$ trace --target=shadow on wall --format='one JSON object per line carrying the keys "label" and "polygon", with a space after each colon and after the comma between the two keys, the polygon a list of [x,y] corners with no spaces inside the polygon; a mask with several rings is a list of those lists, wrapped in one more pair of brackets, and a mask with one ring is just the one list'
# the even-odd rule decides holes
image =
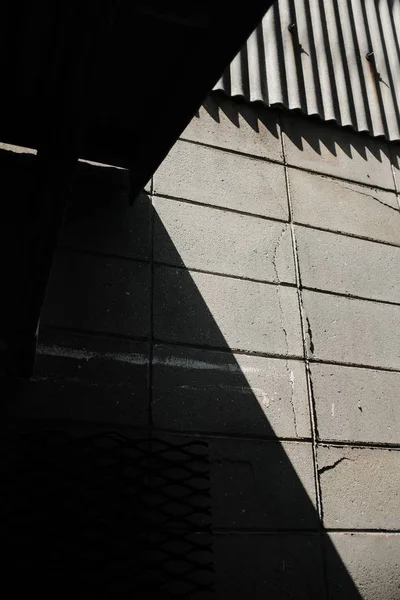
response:
{"label": "shadow on wall", "polygon": [[[240,319],[247,319],[242,309],[253,301],[239,287],[224,287],[223,282],[235,281],[223,277],[189,272],[158,215],[154,212],[155,258],[161,262],[154,267],[153,333],[154,337],[152,409],[152,424],[157,429],[216,436],[209,439],[211,467],[211,487],[217,598],[238,600],[248,596],[255,600],[267,598],[323,599],[326,584],[329,598],[362,599],[329,537],[324,531],[317,512],[309,425],[308,408],[302,413],[299,390],[306,391],[304,362],[252,356],[232,351],[232,347],[244,349],[250,323],[241,328]],[[309,442],[279,442],[278,437],[294,440],[304,437]],[[260,316],[260,326],[274,317],[265,313]],[[280,331],[283,343],[287,344],[286,332]],[[220,302],[224,303],[218,311],[213,308]]]}
{"label": "shadow on wall", "polygon": [[[260,133],[260,124],[265,128],[277,139],[279,138],[277,121],[281,116],[282,122],[282,128],[291,144],[298,150],[303,151],[307,146],[319,156],[336,157],[340,154],[351,159],[359,157],[365,161],[372,155],[379,163],[391,160],[392,156],[387,143],[383,140],[378,138],[372,139],[368,134],[356,133],[350,128],[339,127],[334,123],[323,121],[318,117],[303,117],[301,111],[280,112],[279,110],[270,109],[266,110],[265,106],[259,102],[249,105],[237,98],[233,102],[222,93],[215,92],[207,98],[204,104],[205,110],[216,123],[221,122],[221,112],[234,125],[239,128],[242,120],[255,132]],[[267,117],[272,114],[276,114],[279,118],[275,121]]]}
{"label": "shadow on wall", "polygon": [[[326,583],[330,598],[361,599],[360,595],[327,534],[323,530],[317,514],[309,423],[294,404],[297,383],[300,387],[305,381],[304,365],[299,361],[251,356],[231,352],[231,347],[243,348],[244,332],[237,320],[243,315],[235,306],[235,300],[252,301],[240,294],[240,280],[202,274],[192,274],[183,268],[183,262],[157,214],[152,215],[156,258],[160,264],[151,265],[146,241],[149,224],[146,216],[151,208],[151,199],[143,193],[140,203],[131,208],[114,203],[107,172],[94,168],[96,183],[86,185],[71,206],[61,242],[74,250],[61,249],[64,259],[56,263],[43,316],[42,340],[51,339],[50,325],[59,327],[66,339],[69,331],[81,330],[81,351],[92,333],[97,350],[83,357],[78,352],[61,359],[39,355],[36,391],[22,400],[17,412],[19,417],[58,418],[58,399],[76,406],[67,418],[97,422],[97,406],[102,405],[101,423],[111,423],[114,431],[118,426],[149,427],[171,435],[178,432],[202,438],[208,442],[211,473],[211,489],[216,598],[242,599],[287,598],[322,600]],[[137,377],[143,377],[144,386],[125,374],[133,368],[129,355],[132,349],[127,340],[132,334],[131,314],[144,325],[139,344],[149,341],[153,361],[150,393],[144,402],[146,370],[134,371]],[[137,292],[126,297],[127,279],[121,281],[98,269],[84,266],[83,256],[105,263],[114,257],[113,269],[129,263],[131,257],[141,261],[152,282],[144,274]],[[121,332],[113,326],[120,321],[121,311],[129,316],[125,319],[126,369],[119,372],[108,366],[114,361],[113,345]],[[131,248],[133,214],[134,227],[144,247]],[[309,441],[279,442],[274,428],[283,438],[305,437]],[[113,395],[118,391],[121,404],[117,419]],[[226,282],[239,287],[229,298]],[[279,343],[285,345],[285,332],[278,327]],[[70,575],[58,564],[60,581]],[[204,289],[211,303],[211,310],[198,288]],[[129,397],[131,385],[141,409]],[[271,320],[271,315],[263,314],[260,319]],[[220,302],[220,309],[216,318],[214,309]],[[75,301],[70,303],[71,287]],[[119,217],[113,210],[122,210]],[[109,540],[115,532],[108,531]]]}

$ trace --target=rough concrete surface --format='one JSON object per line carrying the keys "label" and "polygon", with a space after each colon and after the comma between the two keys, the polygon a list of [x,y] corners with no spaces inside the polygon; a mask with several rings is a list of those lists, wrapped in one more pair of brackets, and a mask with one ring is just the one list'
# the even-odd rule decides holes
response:
{"label": "rough concrete surface", "polygon": [[331,175],[366,184],[372,186],[376,185],[391,190],[395,190],[389,151],[385,142],[325,124],[321,127],[319,122],[308,119],[303,119],[296,116],[291,116],[284,114],[281,120],[285,155],[288,164],[324,174]]}
{"label": "rough concrete surface", "polygon": [[276,599],[283,600],[324,600],[323,571],[319,537],[310,535],[272,534],[267,535],[225,534],[216,536],[214,551],[217,576],[216,581],[216,597],[222,600],[240,600],[247,598],[254,600]]}
{"label": "rough concrete surface", "polygon": [[400,338],[398,334],[400,325],[400,306],[390,305],[362,300],[346,298],[304,290],[303,295],[305,314],[307,319],[309,344],[309,355],[323,360],[388,368],[400,369]]}
{"label": "rough concrete surface", "polygon": [[[48,287],[42,321],[43,325],[54,325],[92,331],[116,333],[138,337],[144,336],[148,334],[149,272],[148,265],[134,262],[95,255],[78,253],[73,251],[60,251],[56,257]],[[82,289],[86,289],[85,294],[80,293]]]}
{"label": "rough concrete surface", "polygon": [[178,141],[157,171],[154,176],[154,190],[156,194],[188,199],[193,201],[284,220],[288,218],[285,175],[283,166],[261,160],[238,155],[184,141]]}
{"label": "rough concrete surface", "polygon": [[154,349],[153,360],[153,397],[152,414],[156,427],[222,433],[287,437],[307,437],[311,436],[307,388],[304,365],[297,361],[265,358],[204,350],[157,345]]}
{"label": "rough concrete surface", "polygon": [[332,447],[320,446],[318,450],[318,466],[322,497],[323,516],[325,527],[343,529],[373,529],[400,530],[400,451],[377,448]]}
{"label": "rough concrete surface", "polygon": [[400,444],[400,373],[360,368],[318,364],[311,364],[311,371],[319,437],[323,440],[389,444]]}
{"label": "rough concrete surface", "polygon": [[235,349],[280,355],[301,356],[303,352],[299,312],[296,289],[271,285],[164,267],[158,267],[155,272],[154,329],[155,337],[160,340]]}
{"label": "rough concrete surface", "polygon": [[299,442],[288,442],[284,443],[213,439],[210,443],[211,473],[211,486],[213,498],[213,521],[215,527],[237,530],[290,529],[316,529],[318,522],[315,506],[315,488],[312,449],[311,443]]}
{"label": "rough concrete surface", "polygon": [[303,171],[299,169],[289,168],[288,173],[294,221],[319,228],[351,234],[376,240],[400,245],[400,214],[399,207],[395,193],[386,191]]}
{"label": "rough concrete surface", "polygon": [[149,218],[150,214],[150,201],[148,195],[144,192],[136,198],[132,207],[129,203],[128,189],[114,189],[109,185],[77,184],[77,189],[67,211],[65,222],[60,238],[60,244],[73,248],[139,259],[148,259],[150,246]]}
{"label": "rough concrete surface", "polygon": [[[399,589],[399,380],[400,360],[400,306],[376,301],[398,302],[400,227],[390,156],[397,171],[395,146],[325,124],[264,110],[219,97],[207,101],[177,143],[133,207],[128,204],[128,174],[93,165],[81,168],[60,241],[65,247],[57,253],[41,321],[40,341],[35,378],[22,393],[11,415],[49,423],[57,419],[57,427],[102,428],[116,444],[128,444],[112,473],[121,479],[109,490],[107,477],[100,479],[106,493],[101,502],[108,520],[107,496],[125,495],[131,449],[124,436],[167,436],[202,448],[202,490],[201,519],[210,518],[216,597],[224,599],[400,600]],[[14,153],[0,165],[12,199],[28,191],[27,168],[35,158]],[[179,477],[193,480],[195,457],[181,451]],[[303,285],[327,288],[325,293],[307,290],[294,277],[293,258],[300,267]],[[162,494],[173,488],[185,505],[187,489],[160,487]],[[288,232],[293,226],[298,241],[294,257]],[[367,296],[367,300],[345,298],[337,293]],[[129,502],[127,512],[134,520],[138,515]],[[168,459],[174,461],[175,451],[171,441]],[[293,213],[289,214],[286,174]],[[284,120],[285,134],[281,137],[278,120]],[[315,457],[319,467],[319,482],[315,480]],[[308,348],[309,361],[305,362],[303,344]],[[204,598],[194,591],[189,600]],[[12,213],[20,204],[8,203]],[[305,318],[301,327],[300,306]],[[396,445],[390,450],[379,445]]]}
{"label": "rough concrete surface", "polygon": [[195,205],[162,198],[155,198],[153,204],[155,211],[155,228],[154,259],[164,263],[272,282],[295,282],[294,263],[290,229],[287,224]]}
{"label": "rough concrete surface", "polygon": [[148,344],[142,342],[126,341],[58,332],[45,331],[41,337],[35,365],[35,376],[31,381],[26,382],[15,406],[10,409],[10,414],[39,419],[65,419],[90,421],[138,426],[145,426],[148,421],[148,401],[147,382],[148,360]]}
{"label": "rough concrete surface", "polygon": [[182,139],[189,139],[197,142],[274,160],[283,162],[278,113],[254,106],[250,107],[246,104],[233,103],[227,98],[213,96],[208,98],[182,134]]}
{"label": "rough concrete surface", "polygon": [[300,266],[301,279],[303,286],[378,300],[387,301],[400,304],[400,248],[326,232],[319,231],[306,227],[296,226],[295,230]]}
{"label": "rough concrete surface", "polygon": [[[345,598],[351,600],[374,600],[378,599],[387,600],[398,600],[400,588],[400,535],[379,533],[372,534],[352,533],[335,533],[330,536],[333,545],[327,553],[327,565],[329,592],[331,600],[341,600]],[[344,577],[342,565],[344,562],[350,577]],[[338,554],[343,561],[341,565],[338,560]],[[354,592],[355,587],[359,590],[359,595]]]}

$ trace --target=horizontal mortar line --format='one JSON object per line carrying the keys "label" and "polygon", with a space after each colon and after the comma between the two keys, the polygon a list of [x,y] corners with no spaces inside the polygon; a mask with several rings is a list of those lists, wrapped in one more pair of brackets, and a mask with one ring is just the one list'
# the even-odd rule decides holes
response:
{"label": "horizontal mortar line", "polygon": [[[54,425],[62,427],[66,425],[77,425],[81,427],[90,426],[94,426],[108,432],[125,432],[127,436],[129,433],[140,434],[150,433],[154,435],[168,435],[177,437],[196,438],[207,441],[207,439],[219,439],[218,435],[208,434],[199,434],[189,431],[164,429],[151,425],[135,425],[131,423],[127,423],[111,421],[111,422],[91,420],[87,419],[83,420],[75,418],[49,417],[31,417],[11,415],[11,420],[19,422],[38,423],[39,420],[41,424],[50,425]],[[238,435],[226,436],[221,435],[221,439],[252,441],[278,444],[281,442],[310,443],[310,439],[287,438],[283,439],[262,438],[256,437],[250,439],[247,437],[242,437]]]}
{"label": "horizontal mortar line", "polygon": [[257,528],[245,528],[239,529],[229,528],[216,527],[212,528],[213,534],[220,535],[309,535],[321,537],[325,537],[331,533],[336,534],[375,535],[389,534],[398,535],[400,534],[400,530],[396,529],[362,529],[342,528],[344,529],[332,528],[313,529],[305,528],[269,528],[263,529]]}
{"label": "horizontal mortar line", "polygon": [[281,287],[289,287],[296,288],[296,283],[263,280],[249,277],[231,274],[222,272],[214,271],[192,267],[189,265],[178,265],[162,261],[154,260],[155,266],[158,266],[170,268],[177,269],[189,272],[193,272],[206,274],[224,278],[233,279],[241,281],[245,281]]}
{"label": "horizontal mortar line", "polygon": [[[271,434],[259,435],[250,433],[248,434],[219,432],[201,431],[182,429],[177,430],[169,428],[164,428],[154,425],[154,431],[164,434],[170,434],[187,437],[194,437],[204,439],[215,439],[230,440],[251,441],[276,444],[283,442],[296,443],[302,443],[311,444],[311,437],[279,437],[271,433]],[[159,404],[157,399],[153,400],[153,404]]]}
{"label": "horizontal mortar line", "polygon": [[185,348],[197,350],[206,350],[214,352],[219,352],[222,354],[227,354],[232,355],[234,354],[251,356],[263,358],[268,358],[288,360],[293,360],[304,361],[304,356],[274,353],[265,353],[258,351],[245,350],[226,347],[198,344],[191,342],[173,341],[155,336],[152,341],[157,344],[161,344],[171,346],[175,346],[181,348]]}
{"label": "horizontal mortar line", "polygon": [[387,300],[383,300],[374,298],[370,298],[349,293],[344,293],[308,286],[302,285],[301,289],[304,290],[337,297],[346,298],[350,300],[360,300],[372,303],[378,304],[382,304],[394,306],[400,306],[400,301],[396,302]]}
{"label": "horizontal mortar line", "polygon": [[57,417],[31,417],[15,415],[10,415],[10,419],[14,422],[40,423],[49,426],[57,426],[62,427],[68,425],[77,425],[81,427],[88,427],[92,426],[110,432],[123,432],[127,435],[140,433],[151,433],[157,435],[169,435],[179,437],[207,439],[217,439],[238,440],[251,442],[251,441],[275,444],[282,442],[304,443],[309,444],[312,439],[302,438],[281,438],[277,439],[269,438],[263,438],[255,436],[242,436],[234,434],[225,436],[220,435],[197,433],[189,431],[181,431],[165,429],[148,425],[135,425],[131,423],[98,421],[93,421],[89,419],[84,420],[68,417],[69,418]]}
{"label": "horizontal mortar line", "polygon": [[[189,199],[182,197],[156,192],[152,193],[153,198],[163,198],[167,200],[177,201],[183,203],[217,210],[223,212],[231,213],[267,221],[282,223],[287,225],[289,223],[288,219],[282,219],[277,217],[262,215],[264,214],[253,213],[232,208],[223,206],[219,206],[212,204],[204,202]],[[153,207],[154,211],[155,209],[154,205]]]}
{"label": "horizontal mortar line", "polygon": [[138,263],[145,265],[149,265],[149,259],[143,258],[129,257],[129,256],[99,251],[74,247],[68,244],[60,243],[57,247],[58,250],[67,250],[78,254],[82,254],[107,258],[114,259],[120,259],[131,262]]}
{"label": "horizontal mortar line", "polygon": [[[217,346],[198,344],[191,342],[174,341],[162,338],[154,337],[154,342],[160,344],[182,348],[191,348],[195,350],[206,350],[228,354],[234,354],[264,358],[268,358],[282,360],[289,360],[305,362],[304,356],[256,351]],[[344,362],[313,358],[310,357],[306,359],[311,363],[340,366],[354,368],[363,368],[369,370],[377,370],[387,372],[400,372],[400,369],[377,366],[373,366],[356,363],[348,363]]]}
{"label": "horizontal mortar line", "polygon": [[[296,287],[296,283],[281,281],[270,281],[222,272],[196,268],[189,265],[178,265],[167,262],[154,260],[154,264],[158,266],[162,266],[202,273],[223,277],[252,282],[285,287]],[[70,251],[75,253],[114,259],[118,259],[145,265],[149,265],[149,259],[130,257],[123,255],[73,247],[68,244],[60,244],[57,249]],[[364,300],[377,303],[399,306],[400,302],[385,300],[374,298],[370,298],[349,293],[342,293],[315,287],[302,285],[302,289],[330,295],[355,299]],[[400,247],[393,244],[386,244],[395,247]],[[361,240],[366,238],[357,238]]]}
{"label": "horizontal mortar line", "polygon": [[287,161],[285,156],[280,160],[232,149],[218,145],[205,142],[201,142],[183,137],[180,138],[180,140],[191,144],[219,150],[227,153],[241,156],[265,162],[288,167],[305,172],[316,174],[329,179],[336,179],[368,188],[378,189],[384,191],[388,191],[396,194],[396,188],[386,187],[356,180],[354,180],[344,177],[323,172],[313,169],[293,164]]}
{"label": "horizontal mortar line", "polygon": [[289,360],[304,361],[304,357],[294,355],[276,354],[271,354],[253,351],[238,349],[232,349],[228,347],[211,346],[187,342],[173,341],[166,339],[155,337],[151,338],[147,337],[108,332],[83,328],[77,328],[60,325],[46,323],[40,326],[40,332],[53,331],[58,331],[78,335],[83,335],[123,341],[140,342],[148,343],[150,341],[156,344],[161,345],[198,350],[203,350],[221,353],[222,354],[231,355],[235,354],[282,360]]}
{"label": "horizontal mortar line", "polygon": [[[216,144],[212,144],[207,142],[203,142],[181,136],[179,140],[193,145],[205,147],[211,149],[218,150],[226,153],[244,157],[246,158],[253,159],[282,166],[284,165],[284,161],[283,156],[281,159],[271,158],[269,157],[251,153],[252,152],[245,152]],[[278,138],[277,143],[279,144],[280,140]]]}
{"label": "horizontal mortar line", "polygon": [[[385,241],[380,239],[374,238],[369,237],[342,231],[334,229],[330,229],[320,226],[313,225],[299,221],[294,220],[293,224],[298,227],[302,227],[313,230],[340,236],[373,243],[377,245],[382,245],[396,248],[400,248],[400,242],[398,245],[394,242]],[[399,212],[399,219],[400,217],[400,210]]]}
{"label": "horizontal mortar line", "polygon": [[380,528],[324,528],[323,531],[325,533],[348,533],[352,534],[373,535],[378,535],[387,534],[400,535],[400,529],[396,528],[392,529]]}
{"label": "horizontal mortar line", "polygon": [[367,365],[360,363],[347,362],[339,361],[324,359],[319,359],[315,357],[308,357],[308,362],[312,364],[319,364],[339,366],[344,367],[355,368],[359,368],[369,370],[388,372],[400,373],[400,368],[390,367],[375,366],[371,365]]}
{"label": "horizontal mortar line", "polygon": [[[149,336],[135,336],[126,334],[109,332],[84,328],[77,328],[54,324],[46,324],[46,323],[40,326],[39,335],[39,346],[41,343],[41,332],[47,332],[54,331],[68,333],[75,335],[92,336],[95,338],[100,338],[117,340],[122,341],[149,343]],[[46,341],[42,343],[46,346]]]}
{"label": "horizontal mortar line", "polygon": [[212,527],[212,533],[216,535],[305,535],[320,536],[320,530],[316,527],[315,529],[305,528],[267,528],[263,529],[257,528],[243,528],[239,529],[224,527]]}
{"label": "horizontal mortar line", "polygon": [[[276,223],[289,224],[288,220],[278,218],[240,210],[227,207],[218,206],[211,204],[192,200],[181,197],[158,193],[154,193],[154,198],[163,198],[188,204],[201,207],[210,208],[224,212],[232,213],[264,220]],[[392,247],[396,248],[400,248],[400,243],[398,244],[388,241],[343,231],[336,229],[331,229],[295,220],[292,221],[294,225],[314,230],[333,234],[354,239]],[[400,209],[399,211],[399,218],[400,216]]]}
{"label": "horizontal mortar line", "polygon": [[78,426],[81,430],[87,428],[94,428],[102,431],[106,433],[111,433],[120,434],[128,437],[134,434],[134,439],[137,440],[137,434],[143,435],[155,432],[152,427],[143,425],[135,425],[123,423],[99,421],[93,421],[88,419],[65,417],[36,417],[15,415],[11,414],[7,421],[11,424],[15,423],[28,424],[32,424],[37,428],[38,426],[47,427],[55,427],[64,428],[74,426]]}
{"label": "horizontal mortar line", "polygon": [[[365,182],[357,180],[353,180],[339,175],[335,175],[322,172],[312,169],[293,164],[289,162],[285,161],[284,164],[287,168],[309,173],[323,177],[323,178],[341,181],[362,187],[384,191],[396,194],[395,188],[385,187],[369,182]],[[392,210],[397,210],[394,206]],[[290,181],[290,174],[289,179]]]}
{"label": "horizontal mortar line", "polygon": [[[154,342],[160,344],[182,348],[191,348],[195,350],[206,350],[228,354],[234,354],[264,358],[289,360],[305,362],[304,356],[256,351],[217,346],[198,344],[191,342],[174,341],[162,338],[154,337]],[[373,366],[356,363],[349,363],[309,357],[307,359],[310,363],[330,365],[340,366],[354,368],[363,368],[369,370],[377,370],[387,372],[400,372],[400,369],[377,366]]]}
{"label": "horizontal mortar line", "polygon": [[317,446],[322,447],[327,447],[325,446],[341,448],[358,449],[364,449],[366,448],[384,450],[400,450],[400,443],[382,442],[367,442],[355,440],[334,440],[318,438],[317,441]]}
{"label": "horizontal mortar line", "polygon": [[[233,355],[234,354],[247,356],[281,360],[288,360],[305,362],[304,356],[270,353],[216,346],[210,346],[186,342],[174,341],[157,337],[153,337],[151,341],[157,344],[181,348],[186,348],[196,350],[203,350]],[[82,329],[53,324],[44,324],[40,326],[40,331],[44,332],[49,331],[57,331],[74,334],[113,339],[122,341],[139,342],[149,343],[149,337],[137,336],[87,329]],[[358,363],[348,363],[344,362],[320,359],[310,357],[307,361],[313,364],[319,364],[380,371],[392,373],[400,373],[400,369],[386,367],[365,365]]]}

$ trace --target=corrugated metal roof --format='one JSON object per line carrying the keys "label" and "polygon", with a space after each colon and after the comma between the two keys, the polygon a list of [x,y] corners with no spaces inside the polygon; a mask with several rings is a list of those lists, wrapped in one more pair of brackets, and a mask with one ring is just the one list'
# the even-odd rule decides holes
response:
{"label": "corrugated metal roof", "polygon": [[308,115],[317,115],[325,120],[333,120],[342,126],[350,126],[359,131],[367,131],[373,136],[383,136],[392,141],[400,139],[400,0],[277,0],[215,87],[232,96],[240,96],[251,102],[259,101],[269,106],[282,106],[290,110],[299,110]]}

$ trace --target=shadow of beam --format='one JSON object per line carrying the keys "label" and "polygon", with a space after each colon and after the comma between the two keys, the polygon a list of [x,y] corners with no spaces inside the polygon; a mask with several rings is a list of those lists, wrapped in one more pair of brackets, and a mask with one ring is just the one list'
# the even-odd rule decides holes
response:
{"label": "shadow of beam", "polygon": [[[216,318],[203,294],[215,304],[221,296],[230,294],[223,277],[212,275],[197,276],[186,269],[183,261],[158,215],[154,211],[155,256],[167,256],[171,267],[155,265],[153,310],[154,328],[152,419],[154,428],[204,436],[215,435],[209,440],[210,448],[213,503],[213,529],[215,534],[217,598],[241,599],[247,595],[253,598],[323,598],[326,582],[332,598],[361,599],[360,595],[319,518],[316,503],[308,410],[302,414],[298,395],[306,392],[304,363],[299,361],[242,354],[252,334],[250,321],[246,333],[238,322],[233,332],[229,326],[242,316],[243,306],[253,301],[244,286],[241,300],[240,281],[236,280],[239,291],[231,302],[227,301],[222,309],[233,313]],[[268,322],[274,317],[264,312],[260,321]],[[237,352],[233,351],[229,332],[234,335]],[[278,436],[292,440],[304,438],[301,442],[279,441]]]}
{"label": "shadow of beam", "polygon": [[[111,342],[104,339],[102,355],[88,384],[75,368],[75,379],[55,374],[57,363],[47,375],[45,359],[43,376],[54,377],[38,418],[46,419],[55,415],[57,401],[67,402],[77,394],[86,407],[84,421],[97,421],[97,412],[90,413],[93,390],[88,391],[95,378],[99,378],[98,399],[104,404],[102,423],[111,422],[113,431],[119,427],[143,427],[143,413],[150,430],[159,432],[171,443],[180,436],[206,441],[209,449],[216,598],[241,600],[247,596],[254,600],[269,598],[323,599],[328,585],[330,598],[361,599],[360,595],[321,522],[317,509],[309,421],[292,405],[305,377],[303,361],[274,357],[252,356],[246,352],[243,326],[236,330],[234,344],[230,338],[235,317],[235,305],[227,296],[223,277],[208,274],[196,279],[184,266],[183,261],[157,214],[153,213],[153,231],[171,266],[153,265],[151,288],[153,292],[148,309],[152,317],[150,336],[152,367],[150,374],[150,404],[144,408],[131,403],[116,426],[112,397],[118,383],[110,380],[102,386],[101,372],[112,359]],[[74,226],[83,218],[96,229],[96,213],[104,228],[104,215],[112,214],[112,198],[107,187],[99,184],[72,203],[65,231]],[[93,278],[87,283],[80,277],[80,288],[75,290],[81,301],[80,327],[84,333],[84,321],[96,310],[99,299],[93,298],[93,289],[100,290]],[[55,273],[49,290],[48,307],[54,300],[54,294],[63,299],[66,282],[73,281],[80,263],[65,260],[62,273]],[[217,319],[204,297],[218,299],[225,295],[227,309],[233,311]],[[74,317],[67,302],[58,304],[64,331],[74,327]],[[40,548],[40,540],[31,540],[34,566],[51,555],[51,548]],[[79,586],[79,574],[66,572],[62,564],[57,564],[58,572],[51,577],[61,588],[65,579],[71,578]],[[107,243],[105,261],[119,240],[118,236],[110,240],[97,239],[97,244]],[[240,294],[240,280],[234,280],[239,287],[235,300],[245,305],[253,300]],[[114,311],[118,312],[121,288],[113,289]],[[56,538],[62,530],[56,520],[52,525],[52,535]],[[141,200],[151,208],[151,199],[144,194]],[[67,494],[69,490],[53,489],[54,495]],[[78,247],[88,243],[83,235],[77,242]],[[211,597],[193,594],[184,597],[196,599]],[[33,493],[41,481],[30,481]],[[123,574],[129,576],[129,556]],[[273,315],[263,314],[261,318],[268,322]],[[14,550],[19,544],[10,534]],[[56,516],[61,522],[65,515],[62,511]],[[135,230],[141,230],[141,223],[136,221]],[[138,319],[149,319],[145,311]],[[122,220],[118,225],[123,230],[126,224]],[[79,414],[68,416],[79,421]],[[93,357],[80,362],[89,364]],[[86,517],[84,506],[80,517]],[[130,298],[131,306],[138,298]]]}

